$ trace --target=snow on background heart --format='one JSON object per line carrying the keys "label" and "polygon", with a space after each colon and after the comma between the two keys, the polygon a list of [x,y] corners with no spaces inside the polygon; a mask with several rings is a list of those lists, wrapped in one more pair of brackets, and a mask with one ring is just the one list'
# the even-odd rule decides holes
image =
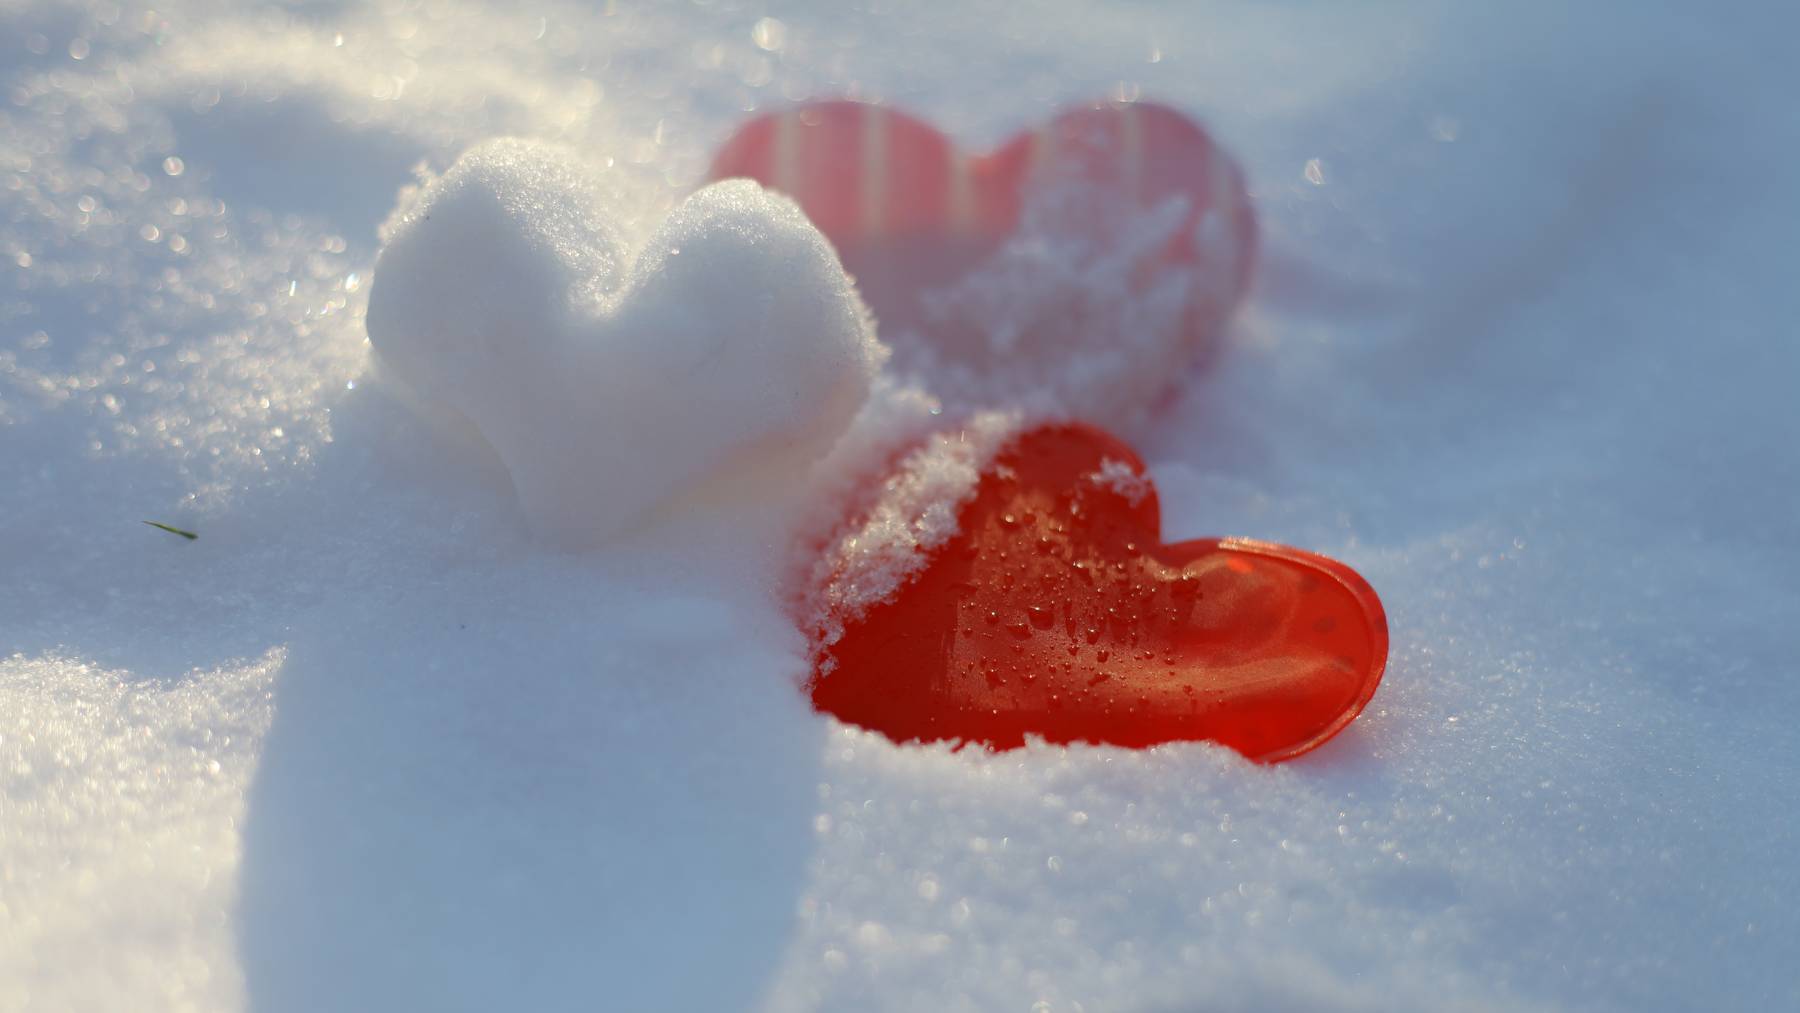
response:
{"label": "snow on background heart", "polygon": [[[1800,1002],[1786,964],[1794,939],[1795,636],[1800,349],[1791,268],[1791,13],[1752,5],[1710,14],[1647,7],[1214,7],[559,7],[524,15],[450,2],[361,8],[0,4],[0,571],[0,1008],[671,1007],[812,1009],[1769,1008]],[[640,179],[643,222],[661,221],[747,111],[816,95],[855,93],[903,103],[979,148],[1075,99],[1143,93],[1196,113],[1245,164],[1267,240],[1257,289],[1216,364],[1141,439],[1173,538],[1230,533],[1284,540],[1345,558],[1380,589],[1393,622],[1394,662],[1369,712],[1336,741],[1294,765],[1263,770],[1199,744],[1141,753],[1048,749],[988,757],[898,747],[811,716],[797,692],[805,645],[770,596],[774,540],[695,521],[578,557],[533,542],[499,460],[423,421],[371,372],[362,319],[380,226],[414,176],[495,135],[558,141]],[[893,433],[929,425],[929,403],[899,396],[888,408]],[[193,544],[140,525],[147,517],[200,531]]]}

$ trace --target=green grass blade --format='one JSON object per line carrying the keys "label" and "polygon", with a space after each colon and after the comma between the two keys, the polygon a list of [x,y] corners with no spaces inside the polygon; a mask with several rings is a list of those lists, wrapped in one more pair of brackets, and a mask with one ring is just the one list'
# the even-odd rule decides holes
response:
{"label": "green grass blade", "polygon": [[155,521],[145,520],[143,523],[166,532],[172,533],[190,541],[195,540],[199,537],[196,533]]}

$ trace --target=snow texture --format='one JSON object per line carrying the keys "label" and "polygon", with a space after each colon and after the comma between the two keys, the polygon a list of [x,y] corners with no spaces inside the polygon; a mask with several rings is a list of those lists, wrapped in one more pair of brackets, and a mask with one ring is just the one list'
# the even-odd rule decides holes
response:
{"label": "snow texture", "polygon": [[[888,321],[899,328],[926,326],[937,336],[894,335],[897,370],[919,377],[948,403],[966,412],[1003,407],[1037,418],[1078,418],[1120,433],[1136,434],[1144,428],[1176,377],[1185,372],[1198,352],[1186,328],[1191,301],[1208,308],[1195,313],[1210,320],[1225,316],[1216,308],[1230,298],[1230,291],[1195,292],[1209,280],[1195,275],[1190,265],[1163,261],[1162,253],[1188,214],[1186,199],[1176,197],[1138,212],[1097,186],[1064,182],[1029,190],[1018,230],[994,252],[950,284],[922,293],[923,321]],[[1236,250],[1212,253],[1208,263],[1230,263]],[[1210,279],[1228,290],[1231,277]]]}
{"label": "snow texture", "polygon": [[832,644],[842,635],[844,624],[893,594],[928,563],[931,552],[958,533],[958,509],[975,496],[980,476],[1011,437],[1020,432],[1020,416],[1008,413],[983,413],[952,429],[933,433],[894,466],[864,503],[851,501],[842,507],[848,519],[827,552],[821,555],[807,582],[799,619],[815,633],[820,646]]}
{"label": "snow texture", "polygon": [[[1800,1005],[1795,980],[1800,587],[1798,290],[1792,285],[1795,15],[1787,5],[868,4],[320,5],[0,0],[0,811],[0,1008],[29,1010],[566,1009],[976,1010],[1777,1009]],[[733,506],[678,491],[592,551],[561,552],[514,490],[520,456],[420,414],[366,342],[381,223],[493,137],[565,146],[595,175],[624,293],[656,244],[734,215],[680,217],[714,147],[749,111],[845,93],[904,104],[979,151],[1074,100],[1143,94],[1195,114],[1244,164],[1265,238],[1256,288],[1224,346],[1136,436],[1172,538],[1245,534],[1342,557],[1379,589],[1392,623],[1394,657],[1369,711],[1320,751],[1273,769],[1194,743],[1141,752],[1038,746],[998,756],[894,745],[811,713],[801,692],[808,642],[791,618],[791,529],[822,539],[865,483],[961,409],[882,375],[799,504],[776,495]],[[562,251],[520,280],[570,302],[500,296],[561,336],[629,333],[579,292],[591,273]],[[700,423],[744,417],[775,432],[824,433],[828,417],[708,406],[710,386],[627,393],[659,412],[697,411],[692,477],[737,457]],[[774,201],[741,192],[748,227],[826,273]],[[496,195],[512,243],[591,213],[578,201],[516,214]],[[571,429],[524,460],[571,464],[621,433]],[[477,382],[456,408],[486,433],[482,408],[526,409]],[[692,308],[710,328],[733,278],[708,276]],[[469,263],[492,252],[420,250],[421,261]],[[786,343],[745,375],[777,383]],[[199,532],[192,543],[139,523],[148,518]]]}
{"label": "snow texture", "polygon": [[1087,479],[1100,488],[1109,490],[1124,499],[1132,506],[1137,506],[1152,492],[1153,484],[1148,477],[1131,462],[1114,458],[1106,458],[1101,461],[1098,469]]}
{"label": "snow texture", "polygon": [[733,502],[803,492],[810,467],[835,443],[864,401],[882,354],[866,312],[830,246],[792,202],[743,179],[709,185],[678,205],[632,260],[606,203],[626,200],[589,181],[575,153],[518,141],[496,141],[468,152],[440,179],[432,179],[389,225],[369,298],[368,331],[377,353],[426,408],[464,415],[496,449],[532,522],[563,545],[582,549],[605,541],[672,496],[708,483]]}

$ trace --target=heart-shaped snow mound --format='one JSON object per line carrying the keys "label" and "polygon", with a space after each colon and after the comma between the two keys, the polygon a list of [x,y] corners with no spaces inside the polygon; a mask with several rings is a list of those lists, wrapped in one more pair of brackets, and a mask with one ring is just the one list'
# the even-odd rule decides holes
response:
{"label": "heart-shaped snow mound", "polygon": [[635,523],[660,502],[728,474],[736,497],[789,489],[842,432],[865,399],[882,355],[858,296],[832,248],[792,202],[745,180],[706,186],[674,209],[633,257],[620,224],[629,214],[567,151],[520,141],[496,141],[471,150],[396,217],[377,266],[367,316],[367,331],[383,363],[419,397],[465,415],[501,455],[526,514],[544,533],[571,547],[589,546]]}

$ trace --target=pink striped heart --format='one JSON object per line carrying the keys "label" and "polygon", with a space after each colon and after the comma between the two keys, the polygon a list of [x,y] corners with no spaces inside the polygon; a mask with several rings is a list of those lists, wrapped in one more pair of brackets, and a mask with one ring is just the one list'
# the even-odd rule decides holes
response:
{"label": "pink striped heart", "polygon": [[937,128],[886,106],[829,100],[762,116],[743,125],[716,153],[711,178],[748,177],[792,196],[836,247],[905,367],[916,367],[950,389],[990,403],[1056,387],[1073,414],[1128,428],[1130,410],[1140,410],[1213,344],[1249,285],[1257,229],[1241,169],[1196,123],[1174,109],[1150,103],[1103,103],[1072,108],[986,154],[964,155]]}

